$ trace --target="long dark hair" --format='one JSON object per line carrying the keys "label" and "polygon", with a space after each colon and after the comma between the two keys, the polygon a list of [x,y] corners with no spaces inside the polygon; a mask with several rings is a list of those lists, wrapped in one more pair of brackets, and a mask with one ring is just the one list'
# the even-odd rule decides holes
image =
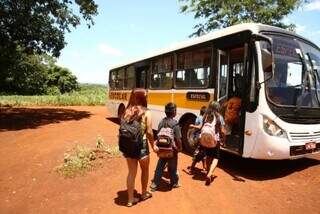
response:
{"label": "long dark hair", "polygon": [[217,118],[219,114],[220,110],[220,104],[218,102],[214,101],[213,101],[211,102],[210,102],[208,106],[204,115],[204,122],[212,123],[214,119],[215,116]]}
{"label": "long dark hair", "polygon": [[132,90],[129,101],[126,108],[123,116],[124,120],[128,121],[132,121],[142,117],[141,116],[145,113],[145,112],[147,108],[147,92],[145,89],[141,88],[136,88]]}

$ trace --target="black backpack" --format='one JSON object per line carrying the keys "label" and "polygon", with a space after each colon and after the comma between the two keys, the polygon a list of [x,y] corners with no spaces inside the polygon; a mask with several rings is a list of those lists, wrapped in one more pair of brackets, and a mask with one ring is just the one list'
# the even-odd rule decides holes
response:
{"label": "black backpack", "polygon": [[141,130],[141,125],[139,121],[140,120],[135,120],[128,122],[123,119],[122,118],[120,122],[119,135],[119,150],[123,153],[125,157],[134,158],[138,158],[141,150],[143,147],[143,134]]}

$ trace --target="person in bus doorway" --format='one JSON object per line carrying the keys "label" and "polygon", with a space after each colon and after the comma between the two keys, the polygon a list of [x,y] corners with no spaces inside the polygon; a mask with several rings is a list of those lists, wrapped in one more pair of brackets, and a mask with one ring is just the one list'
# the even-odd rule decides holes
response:
{"label": "person in bus doorway", "polygon": [[232,133],[233,128],[238,129],[237,127],[238,127],[240,119],[241,102],[240,95],[237,93],[235,93],[230,99],[223,104],[223,105],[225,109],[224,118],[225,123],[226,135],[231,135]]}
{"label": "person in bus doorway", "polygon": [[220,156],[220,143],[225,133],[224,126],[224,122],[223,118],[219,112],[220,110],[220,105],[218,102],[212,101],[208,106],[207,110],[204,116],[204,123],[201,129],[200,139],[200,143],[204,148],[206,158],[206,162],[207,172],[205,184],[210,185],[214,178],[213,174],[216,167],[218,163]]}
{"label": "person in bus doorway", "polygon": [[196,164],[201,161],[202,161],[203,170],[204,169],[206,169],[205,162],[204,157],[205,159],[204,149],[200,144],[200,139],[201,129],[203,125],[203,117],[205,113],[206,109],[206,108],[204,105],[200,110],[200,115],[196,118],[195,123],[190,125],[189,127],[192,128],[196,129],[194,132],[194,141],[196,144],[196,148],[193,154],[193,157],[191,165],[187,168],[188,170],[188,174],[193,174],[195,169]]}
{"label": "person in bus doorway", "polygon": [[[128,199],[127,206],[130,207],[136,204],[137,202],[145,200],[152,197],[151,193],[147,191],[148,182],[149,178],[149,152],[148,141],[153,149],[154,147],[153,133],[152,126],[152,120],[151,113],[147,107],[147,93],[145,89],[133,89],[127,106],[123,115],[121,121],[119,132],[119,146],[120,150],[123,154],[126,159],[127,164],[128,168],[127,183]],[[132,148],[130,144],[128,144],[131,139],[126,139],[124,135],[128,134],[128,130],[132,130],[132,124],[136,124],[138,128],[136,129],[141,135],[141,142],[137,142],[142,146]],[[140,199],[134,197],[135,181],[137,170],[138,165],[140,165],[141,171],[141,179],[142,193]],[[136,121],[138,123],[133,123]]]}
{"label": "person in bus doorway", "polygon": [[176,188],[180,187],[179,180],[179,176],[177,167],[178,165],[178,152],[182,151],[181,133],[181,129],[177,120],[173,119],[176,115],[176,104],[169,102],[165,107],[165,111],[166,117],[161,120],[158,126],[158,132],[157,139],[154,146],[154,151],[156,151],[159,158],[156,168],[154,176],[152,183],[150,187],[152,191],[156,191],[159,186],[165,166],[167,165],[170,177],[171,188]]}

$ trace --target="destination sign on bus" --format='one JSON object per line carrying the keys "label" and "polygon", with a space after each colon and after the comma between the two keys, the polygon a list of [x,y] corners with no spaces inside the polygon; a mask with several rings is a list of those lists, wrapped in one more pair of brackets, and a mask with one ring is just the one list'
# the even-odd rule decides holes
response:
{"label": "destination sign on bus", "polygon": [[291,57],[298,58],[298,55],[296,49],[299,49],[298,44],[293,40],[288,40],[291,42],[289,42],[282,40],[278,39],[274,39],[274,50],[275,54],[277,54]]}
{"label": "destination sign on bus", "polygon": [[120,100],[127,100],[127,93],[117,92],[109,92],[109,99]]}
{"label": "destination sign on bus", "polygon": [[206,92],[188,92],[187,95],[186,94],[188,100],[197,101],[204,101],[206,102],[210,100],[210,94]]}

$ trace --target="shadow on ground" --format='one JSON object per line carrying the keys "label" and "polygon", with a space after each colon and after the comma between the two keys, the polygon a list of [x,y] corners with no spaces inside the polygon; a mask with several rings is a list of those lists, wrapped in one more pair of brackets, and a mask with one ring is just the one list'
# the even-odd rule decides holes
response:
{"label": "shadow on ground", "polygon": [[[118,197],[114,198],[115,205],[116,204],[120,206],[127,206],[128,199],[128,195],[127,190],[121,190],[123,191],[119,191],[117,192],[117,196]],[[134,191],[134,197],[139,198],[141,197],[141,194],[137,194],[139,193],[135,190]]]}
{"label": "shadow on ground", "polygon": [[247,159],[243,158],[227,153],[223,153],[221,160],[217,166],[233,177],[234,181],[240,181],[244,182],[246,179],[260,181],[265,180],[269,180],[284,177],[293,173],[304,170],[310,167],[320,165],[320,160],[309,158],[305,158],[294,160],[261,160]]}
{"label": "shadow on ground", "polygon": [[106,119],[118,125],[120,124],[119,119],[114,117],[107,117]]}
{"label": "shadow on ground", "polygon": [[[314,166],[320,165],[320,160],[315,159],[311,158],[304,158],[293,160],[262,160],[246,159],[229,153],[223,152],[221,155],[219,162],[218,167],[227,173],[232,176],[234,181],[243,182],[247,180],[253,180],[257,181],[270,180],[279,178],[287,176],[295,172],[298,172]],[[202,170],[202,166],[199,162],[192,177],[193,179],[203,181],[205,180],[205,174]],[[187,170],[183,169],[184,173],[188,174]],[[190,165],[192,161],[190,154]]]}
{"label": "shadow on ground", "polygon": [[79,120],[90,117],[91,113],[87,111],[78,111],[70,109],[56,108],[0,108],[0,131],[20,130],[29,128],[33,129],[43,125],[54,123],[58,123],[62,121]]}

